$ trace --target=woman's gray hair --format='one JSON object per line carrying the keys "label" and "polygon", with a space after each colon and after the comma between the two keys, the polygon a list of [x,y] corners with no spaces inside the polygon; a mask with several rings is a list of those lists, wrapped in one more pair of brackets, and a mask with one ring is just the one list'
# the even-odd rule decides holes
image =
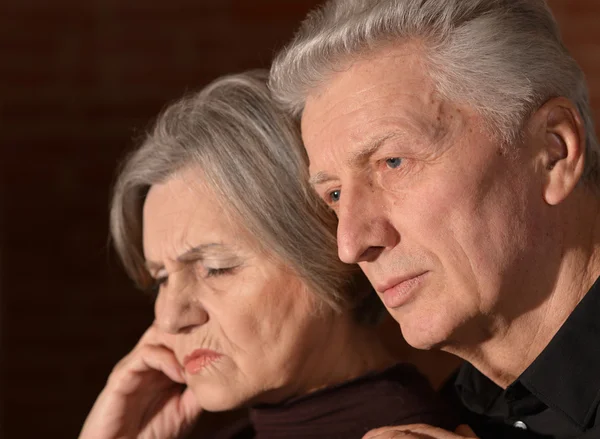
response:
{"label": "woman's gray hair", "polygon": [[301,142],[298,125],[276,105],[266,85],[267,71],[256,71],[220,78],[199,92],[189,95],[169,106],[158,118],[153,129],[146,137],[141,146],[127,158],[115,185],[110,218],[112,235],[116,249],[129,275],[142,288],[150,287],[153,281],[146,268],[143,250],[143,204],[151,186],[165,181],[181,170],[196,168],[214,191],[230,216],[252,234],[260,248],[284,263],[302,278],[309,289],[335,310],[358,308],[360,320],[372,321],[382,308],[376,295],[370,291],[357,266],[346,265],[338,259],[335,233],[337,225],[334,215],[311,189],[307,181],[307,158]]}
{"label": "woman's gray hair", "polygon": [[362,55],[394,42],[419,42],[423,47],[428,71],[440,95],[449,101],[468,103],[484,117],[487,130],[508,145],[520,139],[525,120],[546,101],[554,97],[566,97],[576,105],[583,119],[586,132],[586,166],[583,179],[600,185],[599,164],[599,146],[595,131],[587,86],[582,71],[563,45],[557,25],[544,0],[331,0],[308,15],[292,42],[278,55],[271,69],[270,86],[278,100],[296,116],[301,115],[307,95],[326,81],[330,75]]}

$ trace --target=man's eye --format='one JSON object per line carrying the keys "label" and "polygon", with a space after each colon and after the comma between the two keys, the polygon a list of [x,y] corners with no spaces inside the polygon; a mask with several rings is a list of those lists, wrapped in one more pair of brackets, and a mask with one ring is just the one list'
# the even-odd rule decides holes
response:
{"label": "man's eye", "polygon": [[339,190],[335,190],[328,193],[328,197],[329,201],[335,203],[339,201],[341,195],[341,191]]}
{"label": "man's eye", "polygon": [[386,164],[388,168],[393,169],[399,168],[402,163],[402,159],[397,157],[393,157],[395,158],[390,158],[386,160]]}

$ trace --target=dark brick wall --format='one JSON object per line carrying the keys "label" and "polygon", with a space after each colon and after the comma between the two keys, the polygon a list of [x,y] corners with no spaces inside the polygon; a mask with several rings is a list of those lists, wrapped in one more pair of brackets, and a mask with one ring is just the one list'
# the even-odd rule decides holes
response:
{"label": "dark brick wall", "polygon": [[152,303],[131,287],[107,246],[107,205],[116,162],[164,105],[188,90],[198,88],[220,75],[253,67],[267,66],[276,47],[284,42],[314,1],[236,0],[179,0],[159,1],[137,0],[4,0],[0,7],[0,133],[3,200],[2,213],[2,364],[3,436],[7,438],[35,437],[56,438],[75,437],[85,416],[115,362],[127,352],[152,319]]}
{"label": "dark brick wall", "polygon": [[[114,363],[127,352],[153,317],[150,301],[134,290],[122,273],[107,243],[107,204],[116,162],[164,105],[187,90],[198,88],[221,74],[267,65],[276,47],[287,40],[301,18],[318,0],[179,0],[159,1],[137,0],[4,0],[0,5],[0,304],[1,355],[0,360],[0,438],[42,437],[47,438],[75,437],[85,416]],[[568,43],[589,76],[595,106],[600,104],[600,3],[595,0],[552,0]],[[424,367],[435,376],[437,368],[430,363]]]}

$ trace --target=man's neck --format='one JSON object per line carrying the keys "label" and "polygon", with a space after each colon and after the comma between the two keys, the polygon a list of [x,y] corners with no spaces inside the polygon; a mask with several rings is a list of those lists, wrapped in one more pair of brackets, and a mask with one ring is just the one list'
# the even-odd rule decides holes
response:
{"label": "man's neck", "polygon": [[[600,217],[597,199],[578,200],[574,203],[577,207],[562,224],[564,232],[557,245],[561,245],[558,271],[549,291],[536,292],[543,298],[539,305],[517,316],[507,317],[508,312],[500,312],[493,317],[485,319],[485,330],[492,336],[483,342],[470,346],[457,343],[443,349],[468,361],[481,372],[501,387],[506,388],[520,376],[533,362],[547,346],[600,275]],[[523,294],[535,294],[524,290]]]}

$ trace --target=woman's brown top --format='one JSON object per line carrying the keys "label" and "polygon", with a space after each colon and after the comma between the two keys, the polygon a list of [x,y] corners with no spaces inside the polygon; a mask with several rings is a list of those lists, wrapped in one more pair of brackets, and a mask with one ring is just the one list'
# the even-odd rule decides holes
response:
{"label": "woman's brown top", "polygon": [[383,426],[422,423],[430,424],[452,430],[457,426],[456,417],[431,387],[425,377],[418,372],[414,366],[401,363],[380,372],[370,373],[359,378],[275,405],[262,405],[251,408],[249,418],[221,431],[213,439],[272,439],[331,438],[360,438],[369,430]]}

